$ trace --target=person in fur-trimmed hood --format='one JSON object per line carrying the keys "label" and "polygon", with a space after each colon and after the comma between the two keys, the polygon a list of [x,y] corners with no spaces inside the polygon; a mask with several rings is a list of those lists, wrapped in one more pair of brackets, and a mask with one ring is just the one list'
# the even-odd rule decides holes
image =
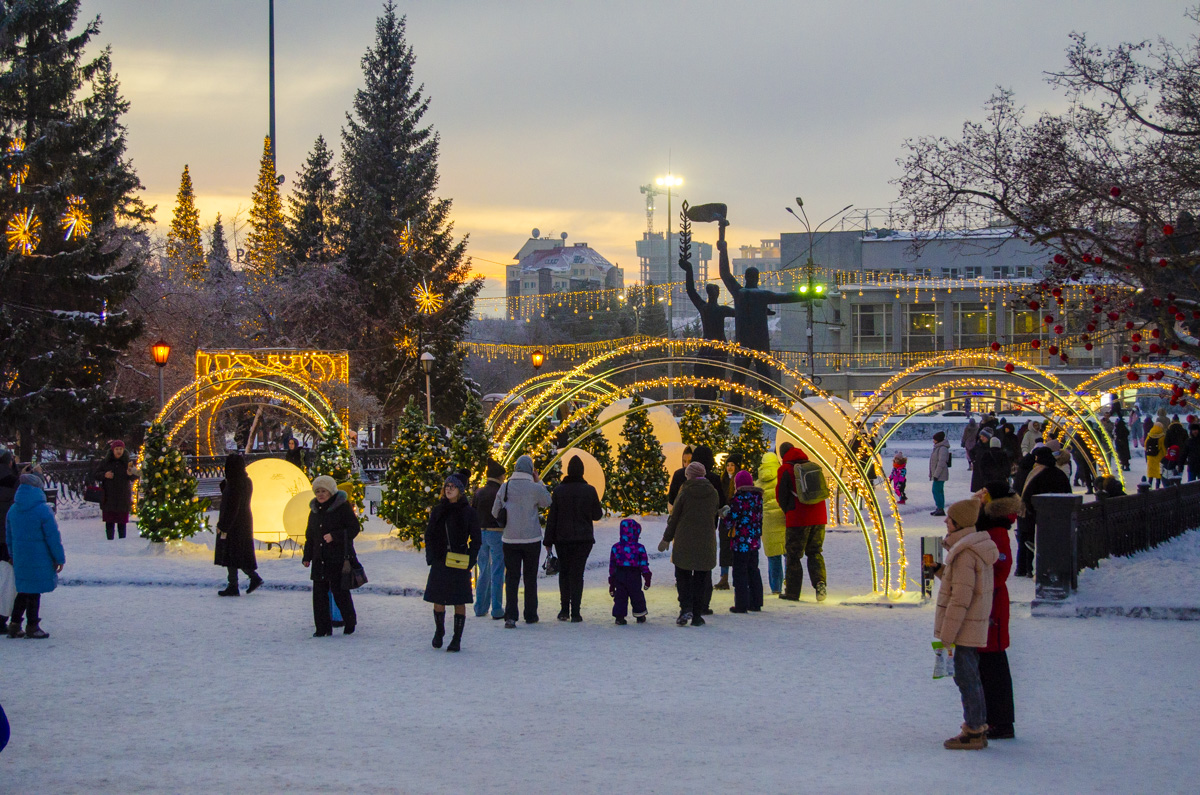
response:
{"label": "person in fur-trimmed hood", "polygon": [[937,598],[934,635],[948,647],[953,647],[954,678],[962,696],[964,720],[961,733],[944,742],[946,749],[976,750],[987,746],[987,717],[983,688],[979,678],[979,648],[986,646],[993,588],[993,567],[999,556],[998,548],[987,532],[978,532],[975,526],[981,510],[980,500],[973,498],[949,505],[945,522],[948,532],[942,544],[947,553],[936,573],[941,582]]}
{"label": "person in fur-trimmed hood", "polygon": [[989,620],[987,644],[980,649],[979,656],[980,679],[984,690],[989,739],[1010,739],[1014,737],[1014,709],[1012,681],[1006,650],[1009,645],[1009,626],[1010,606],[1007,579],[1014,564],[1009,533],[1020,509],[1020,498],[1011,489],[1006,481],[992,481],[975,495],[983,506],[976,524],[976,529],[988,533],[998,550],[998,557],[993,567],[993,585],[992,604]]}
{"label": "person in fur-trimmed hood", "polygon": [[358,621],[350,590],[343,587],[341,574],[344,559],[357,560],[353,542],[361,528],[346,492],[339,489],[335,480],[326,474],[313,479],[312,489],[316,497],[311,501],[302,560],[303,565],[311,570],[314,621],[316,629],[312,637],[331,636],[333,630],[329,597],[330,593],[343,617],[345,635],[353,634]]}
{"label": "person in fur-trimmed hood", "polygon": [[645,547],[639,541],[642,528],[637,521],[627,518],[620,522],[620,541],[612,546],[610,553],[609,574],[609,592],[614,599],[613,614],[616,625],[627,625],[626,617],[630,603],[637,623],[645,623],[647,610],[643,587],[649,589],[652,576]]}

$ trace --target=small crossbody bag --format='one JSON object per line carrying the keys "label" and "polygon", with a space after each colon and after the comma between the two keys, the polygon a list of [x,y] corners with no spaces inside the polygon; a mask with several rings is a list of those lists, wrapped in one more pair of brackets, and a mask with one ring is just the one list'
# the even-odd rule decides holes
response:
{"label": "small crossbody bag", "polygon": [[455,569],[464,570],[469,568],[470,562],[468,553],[459,553],[451,551],[451,543],[449,533],[448,525],[446,525],[447,552],[445,558],[444,563],[446,567]]}

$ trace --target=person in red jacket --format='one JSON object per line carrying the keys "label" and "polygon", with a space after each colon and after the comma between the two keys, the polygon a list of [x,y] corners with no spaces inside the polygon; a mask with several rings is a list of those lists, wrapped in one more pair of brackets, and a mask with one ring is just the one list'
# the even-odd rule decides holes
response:
{"label": "person in red jacket", "polygon": [[785,559],[786,563],[784,589],[778,598],[793,601],[799,601],[803,580],[802,559],[807,555],[809,576],[819,603],[826,599],[826,567],[822,552],[828,518],[825,500],[811,504],[801,503],[795,496],[794,466],[810,460],[801,449],[784,442],[779,448],[783,463],[778,470],[776,497],[785,514]]}
{"label": "person in red jacket", "polygon": [[1016,518],[1020,505],[1020,497],[1013,493],[1006,481],[992,481],[975,494],[983,506],[975,528],[980,531],[986,531],[998,548],[999,556],[993,567],[993,597],[988,630],[987,645],[979,649],[979,673],[984,692],[988,727],[987,739],[1010,739],[1015,736],[1014,727],[1015,718],[1012,680],[1006,650],[1009,645],[1009,623],[1010,605],[1006,581],[1013,564],[1009,532]]}

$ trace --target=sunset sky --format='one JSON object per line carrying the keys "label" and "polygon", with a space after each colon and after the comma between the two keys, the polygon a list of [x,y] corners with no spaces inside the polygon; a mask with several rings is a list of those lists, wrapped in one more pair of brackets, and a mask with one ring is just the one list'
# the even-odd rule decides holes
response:
{"label": "sunset sky", "polygon": [[[712,0],[568,2],[425,2],[400,5],[417,58],[417,75],[432,101],[427,120],[441,134],[441,195],[453,199],[456,233],[468,234],[476,271],[497,278],[533,228],[591,245],[636,278],[634,243],[645,228],[644,198],[637,188],[671,169],[685,179],[679,194],[694,203],[723,200],[730,205],[732,246],[751,244],[799,227],[783,209],[801,194],[815,221],[846,205],[883,208],[895,201],[896,161],[908,136],[956,133],[965,119],[982,117],[982,105],[997,85],[1013,88],[1030,111],[1062,108],[1063,100],[1044,83],[1044,72],[1060,68],[1073,29],[1104,45],[1164,35],[1183,45],[1195,31],[1183,2],[815,2],[760,0],[736,4]],[[84,0],[82,18],[103,17],[97,48],[110,43],[127,100],[130,151],[162,229],[169,222],[183,165],[190,165],[203,225],[247,212],[268,120],[267,0],[149,3],[142,0]],[[361,77],[360,58],[373,42],[377,0],[280,0],[276,2],[277,159],[289,193],[296,173],[319,133],[340,152],[340,131]],[[665,223],[665,201],[659,201],[656,229]],[[503,294],[495,280],[484,295]]]}

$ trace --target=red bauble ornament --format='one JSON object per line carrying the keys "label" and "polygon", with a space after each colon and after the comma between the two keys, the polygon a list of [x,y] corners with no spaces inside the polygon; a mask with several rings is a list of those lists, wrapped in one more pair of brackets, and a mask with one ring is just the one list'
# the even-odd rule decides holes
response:
{"label": "red bauble ornament", "polygon": [[1157,344],[1151,344],[1149,347],[1149,351],[1151,354],[1155,354],[1159,352],[1160,348]]}
{"label": "red bauble ornament", "polygon": [[1169,305],[1167,310],[1169,314],[1178,314],[1178,309],[1174,304]]}
{"label": "red bauble ornament", "polygon": [[1132,353],[1136,354],[1140,353],[1141,349],[1140,345],[1135,344],[1130,347]]}
{"label": "red bauble ornament", "polygon": [[1131,331],[1134,327],[1134,323],[1131,321],[1127,321],[1125,325],[1126,329]]}
{"label": "red bauble ornament", "polygon": [[1061,325],[1055,325],[1054,328],[1054,334],[1061,335],[1064,331],[1064,327]]}
{"label": "red bauble ornament", "polygon": [[1085,350],[1089,351],[1093,350],[1094,346],[1094,344],[1089,342],[1085,344]]}
{"label": "red bauble ornament", "polygon": [[1061,296],[1062,292],[1061,288],[1055,287],[1051,292],[1054,297],[1058,297]]}
{"label": "red bauble ornament", "polygon": [[1182,370],[1188,370],[1191,366],[1190,362],[1182,362],[1180,366]]}
{"label": "red bauble ornament", "polygon": [[1181,322],[1185,320],[1185,316],[1181,313],[1177,313],[1175,316],[1176,321]]}
{"label": "red bauble ornament", "polygon": [[1058,351],[1058,347],[1052,344],[1048,346],[1048,353],[1053,356],[1053,355],[1057,355]]}
{"label": "red bauble ornament", "polygon": [[1173,235],[1174,231],[1175,231],[1173,225],[1167,224],[1162,227],[1162,231],[1164,235],[1168,236]]}
{"label": "red bauble ornament", "polygon": [[1098,265],[1102,265],[1103,261],[1101,257],[1098,256],[1093,259],[1094,264]]}
{"label": "red bauble ornament", "polygon": [[1160,380],[1164,377],[1164,373],[1161,369],[1154,374],[1155,380]]}
{"label": "red bauble ornament", "polygon": [[1096,325],[1093,323],[1089,323],[1086,328],[1090,332],[1094,332],[1096,329]]}
{"label": "red bauble ornament", "polygon": [[1157,307],[1161,306],[1162,302],[1160,298],[1154,297],[1156,298],[1152,298],[1152,302],[1153,306]]}
{"label": "red bauble ornament", "polygon": [[1011,373],[1015,370],[1014,365],[1011,363],[1006,363],[1004,368],[1006,372]]}
{"label": "red bauble ornament", "polygon": [[1093,310],[1092,311],[1097,314],[1102,312],[1102,309],[1101,305],[1097,304],[1093,306]]}
{"label": "red bauble ornament", "polygon": [[1083,255],[1081,259],[1083,263],[1088,263],[1089,265],[1092,261],[1092,257],[1089,255]]}
{"label": "red bauble ornament", "polygon": [[1160,329],[1155,328],[1150,330],[1151,337],[1156,339],[1160,337],[1161,332]]}
{"label": "red bauble ornament", "polygon": [[1136,372],[1132,371],[1129,371],[1125,374],[1128,381],[1135,382],[1138,380],[1138,376]]}
{"label": "red bauble ornament", "polygon": [[1131,338],[1133,342],[1142,342],[1142,334],[1135,332]]}
{"label": "red bauble ornament", "polygon": [[1056,264],[1061,265],[1065,265],[1067,262],[1067,258],[1061,254],[1054,254],[1053,260]]}
{"label": "red bauble ornament", "polygon": [[999,342],[994,341],[990,345],[991,350],[995,352],[995,351],[999,351],[1001,346]]}
{"label": "red bauble ornament", "polygon": [[1036,349],[1040,348],[1041,343],[1040,340],[1035,339],[1030,342],[1032,348]]}
{"label": "red bauble ornament", "polygon": [[1068,355],[1065,353],[1063,353],[1059,355],[1060,360],[1065,363],[1068,362]]}
{"label": "red bauble ornament", "polygon": [[1121,195],[1121,189],[1116,186],[1111,187],[1109,192],[1111,197],[1116,198]]}
{"label": "red bauble ornament", "polygon": [[1110,322],[1116,322],[1119,318],[1119,314],[1115,312],[1110,312],[1106,315]]}
{"label": "red bauble ornament", "polygon": [[1030,301],[1028,305],[1030,310],[1037,311],[1040,307],[1039,301]]}
{"label": "red bauble ornament", "polygon": [[1170,345],[1170,349],[1174,351],[1179,349],[1179,344],[1176,342],[1172,342]]}
{"label": "red bauble ornament", "polygon": [[1121,360],[1122,364],[1129,364],[1131,360],[1129,356],[1127,355],[1122,355]]}
{"label": "red bauble ornament", "polygon": [[1046,324],[1052,323],[1054,319],[1053,315],[1048,314],[1043,317],[1043,323],[1048,323]]}
{"label": "red bauble ornament", "polygon": [[1158,265],[1163,268],[1167,267],[1168,266],[1168,262],[1165,258],[1158,260]]}

